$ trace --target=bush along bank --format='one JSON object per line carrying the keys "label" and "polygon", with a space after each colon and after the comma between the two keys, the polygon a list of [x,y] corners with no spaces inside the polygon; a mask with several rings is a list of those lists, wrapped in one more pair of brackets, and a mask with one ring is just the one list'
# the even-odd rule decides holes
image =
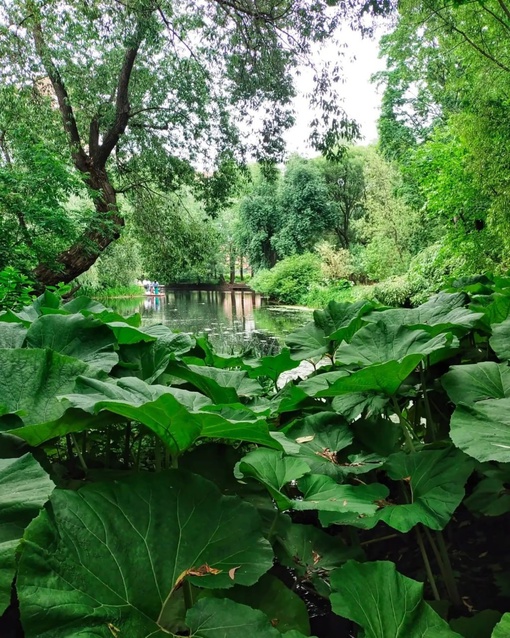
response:
{"label": "bush along bank", "polygon": [[[376,308],[371,302],[333,303],[314,313],[314,321],[290,335],[280,354],[253,359],[215,354],[205,337],[174,333],[164,326],[141,327],[139,316],[122,317],[84,296],[67,303],[49,292],[21,311],[0,313],[0,453],[1,525],[9,533],[0,539],[0,605],[14,616],[19,602],[19,621],[27,638],[92,636],[192,636],[200,638],[236,638],[244,633],[262,638],[317,636],[348,635],[369,638],[449,638],[474,635],[501,638],[510,634],[510,557],[506,551],[510,504],[507,487],[510,474],[510,279],[466,278],[415,309]],[[278,378],[304,361],[324,364],[309,376],[279,388]]]}

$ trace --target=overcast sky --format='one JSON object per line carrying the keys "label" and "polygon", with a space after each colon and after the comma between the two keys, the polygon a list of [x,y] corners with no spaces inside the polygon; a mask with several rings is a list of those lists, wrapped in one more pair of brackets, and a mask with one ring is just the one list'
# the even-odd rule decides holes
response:
{"label": "overcast sky", "polygon": [[[376,123],[380,112],[381,92],[375,85],[370,83],[370,76],[380,70],[384,69],[384,60],[378,59],[378,41],[382,33],[372,39],[367,37],[363,38],[359,33],[346,29],[341,32],[338,39],[348,46],[339,50],[338,46],[329,44],[321,53],[321,57],[334,61],[339,60],[343,69],[344,83],[339,86],[339,91],[344,99],[343,105],[349,117],[356,119],[360,125],[363,138],[359,143],[367,144],[376,140],[377,136]],[[296,124],[286,135],[288,153],[296,152],[308,156],[316,154],[308,147],[307,140],[309,133],[308,123],[313,118],[304,95],[309,92],[312,85],[310,73],[304,72],[298,79],[300,94],[296,99],[296,106],[297,118]]]}

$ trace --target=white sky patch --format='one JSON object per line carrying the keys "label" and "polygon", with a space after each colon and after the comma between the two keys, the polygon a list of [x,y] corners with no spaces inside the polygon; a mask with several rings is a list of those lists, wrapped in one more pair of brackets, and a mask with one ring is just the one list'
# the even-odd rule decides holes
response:
{"label": "white sky patch", "polygon": [[[360,126],[363,139],[358,142],[365,145],[377,140],[377,120],[380,114],[382,90],[370,82],[370,76],[386,67],[384,60],[378,58],[379,40],[385,30],[379,30],[373,38],[362,38],[360,33],[345,28],[338,36],[338,40],[347,46],[340,48],[332,43],[326,45],[317,59],[318,64],[322,59],[340,63],[344,80],[337,88],[343,100],[343,106],[348,116],[356,120]],[[299,93],[295,99],[296,123],[285,135],[288,154],[295,153],[309,157],[318,154],[308,145],[309,125],[313,115],[305,95],[312,90],[312,71],[304,70],[296,81]]]}

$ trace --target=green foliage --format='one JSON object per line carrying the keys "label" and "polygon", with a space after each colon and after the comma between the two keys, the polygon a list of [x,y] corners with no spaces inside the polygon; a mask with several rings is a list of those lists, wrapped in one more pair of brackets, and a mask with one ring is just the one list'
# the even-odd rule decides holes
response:
{"label": "green foliage", "polygon": [[329,226],[331,212],[326,183],[318,168],[311,163],[295,156],[287,164],[279,192],[280,224],[279,230],[273,241],[274,246],[278,254],[283,257],[311,250],[318,239]]}
{"label": "green foliage", "polygon": [[302,303],[310,288],[321,281],[322,277],[320,262],[316,255],[307,253],[300,255],[295,255],[282,260],[270,271],[261,271],[251,280],[250,285],[253,289],[287,304],[297,304]]}
{"label": "green foliage", "polygon": [[[481,547],[498,555],[495,566],[485,565],[484,583],[510,568],[500,530],[510,510],[506,490],[510,468],[508,335],[510,323],[510,278],[487,276],[461,279],[417,308],[389,308],[370,302],[332,303],[312,316],[314,320],[288,336],[288,349],[261,359],[217,356],[205,339],[173,332],[163,325],[143,327],[138,316],[122,317],[84,296],[64,303],[59,295],[48,291],[29,306],[0,313],[0,491],[7,506],[2,509],[0,604],[8,606],[13,579],[26,637],[69,637],[78,633],[178,636],[186,632],[209,638],[238,635],[301,638],[313,632],[300,592],[306,587],[306,600],[328,598],[334,614],[352,622],[351,633],[379,638],[456,636],[467,627],[486,627],[477,616],[447,623],[425,602],[432,596],[448,603],[453,618],[466,591],[478,610],[486,604],[472,560]],[[309,253],[279,262],[300,276],[321,270]],[[293,571],[291,586],[269,571],[274,562]],[[466,532],[470,561],[457,560]],[[504,614],[493,635],[503,635],[507,618]],[[497,522],[478,528],[478,520],[488,515]],[[500,616],[490,614],[487,636]],[[497,599],[500,615],[508,608],[502,597]],[[288,371],[301,374],[291,382],[284,380]],[[388,527],[398,533],[394,545]],[[441,534],[447,528],[449,545]]]}
{"label": "green foliage", "polygon": [[[7,247],[18,246],[15,267],[35,268],[42,284],[54,284],[57,277],[67,283],[90,268],[106,247],[122,233],[124,206],[119,194],[171,193],[188,184],[208,214],[230,205],[239,166],[248,150],[267,166],[284,158],[283,134],[294,122],[292,100],[296,90],[295,68],[298,64],[313,67],[315,81],[309,99],[320,115],[310,123],[312,145],[326,153],[342,140],[355,138],[359,132],[339,104],[336,87],[340,77],[338,66],[318,65],[312,58],[313,44],[327,41],[343,20],[360,19],[366,8],[320,1],[251,7],[242,2],[201,6],[192,1],[176,8],[171,1],[125,5],[106,0],[99,6],[79,5],[62,9],[54,3],[25,12],[25,3],[15,0],[4,9],[0,45],[4,66],[0,104],[1,157],[0,162],[0,226],[5,246],[0,246],[0,269],[6,264]],[[84,198],[87,210],[68,208],[70,191]],[[260,122],[255,149],[244,133],[254,121]]]}
{"label": "green foliage", "polygon": [[401,306],[408,305],[413,291],[406,275],[387,279],[374,286],[374,297],[384,305],[393,306]]}
{"label": "green foliage", "polygon": [[22,306],[30,304],[34,282],[28,277],[12,266],[8,266],[0,270],[0,310],[4,310],[9,308],[18,309]]}

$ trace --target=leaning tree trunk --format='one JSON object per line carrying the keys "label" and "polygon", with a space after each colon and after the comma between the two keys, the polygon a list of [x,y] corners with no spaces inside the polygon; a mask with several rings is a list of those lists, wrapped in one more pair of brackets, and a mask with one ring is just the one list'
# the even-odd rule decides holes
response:
{"label": "leaning tree trunk", "polygon": [[78,240],[68,249],[59,254],[55,262],[50,265],[39,264],[34,272],[34,276],[41,287],[56,285],[61,282],[68,283],[89,269],[111,242],[119,238],[124,222],[118,210],[115,190],[112,186],[105,171],[99,171],[92,169],[89,174],[88,184],[98,195],[94,202],[96,213],[94,219]]}
{"label": "leaning tree trunk", "polygon": [[126,46],[115,89],[115,118],[106,130],[101,131],[99,114],[94,115],[90,122],[88,134],[88,150],[83,142],[84,137],[80,134],[71,99],[60,71],[52,58],[51,50],[46,41],[41,14],[33,0],[27,0],[31,13],[34,44],[38,56],[47,73],[55,94],[62,119],[64,130],[67,136],[75,169],[85,176],[85,182],[96,194],[94,201],[96,216],[80,238],[69,248],[58,255],[53,264],[41,264],[34,270],[34,275],[40,287],[57,284],[61,282],[68,283],[90,268],[109,244],[120,236],[124,221],[119,213],[115,190],[109,179],[106,168],[107,161],[126,129],[130,118],[129,85],[135,61],[146,31],[147,23],[142,14],[140,14],[135,35]]}

